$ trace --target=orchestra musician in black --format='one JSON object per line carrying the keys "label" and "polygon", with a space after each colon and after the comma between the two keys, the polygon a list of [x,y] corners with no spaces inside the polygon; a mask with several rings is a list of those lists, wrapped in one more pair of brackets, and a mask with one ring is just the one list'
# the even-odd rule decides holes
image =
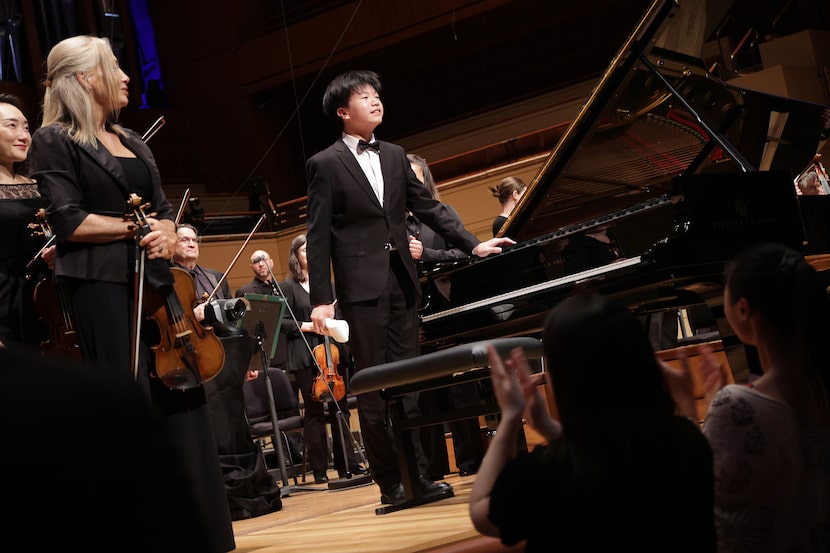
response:
{"label": "orchestra musician in black", "polygon": [[[204,267],[197,263],[200,256],[200,235],[195,227],[186,223],[180,223],[176,228],[177,242],[172,258],[173,266],[184,269],[193,277],[197,298],[202,302],[208,299],[229,299],[231,295],[227,279],[223,280],[223,273],[217,270]],[[197,319],[201,321],[204,319],[204,304],[194,306],[194,313]],[[216,294],[212,293],[216,290]]]}
{"label": "orchestra musician in black", "polygon": [[[32,175],[45,202],[47,216],[57,237],[54,271],[56,280],[66,284],[83,361],[121,380],[134,379],[163,421],[162,429],[170,436],[186,464],[190,487],[210,534],[205,537],[210,546],[203,551],[225,552],[235,549],[232,525],[206,406],[204,391],[195,373],[187,389],[172,389],[157,377],[161,352],[152,350],[153,340],[170,333],[150,323],[140,298],[163,297],[169,304],[179,299],[174,287],[176,277],[168,265],[176,245],[175,214],[162,189],[160,175],[152,153],[139,135],[117,123],[119,113],[129,102],[129,78],[122,70],[108,40],[92,36],[74,36],[57,43],[47,55],[42,127],[34,133],[29,161]],[[184,334],[181,342],[193,346],[194,333]],[[141,532],[140,521],[136,521],[136,532]],[[167,355],[181,355],[180,351],[170,351]],[[141,205],[131,203],[136,197]]]}
{"label": "orchestra musician in black", "polygon": [[250,264],[254,277],[251,281],[239,287],[235,293],[235,297],[242,297],[247,293],[267,295],[281,295],[279,291],[278,285],[273,278],[273,260],[269,254],[263,250],[255,250],[251,256]]}
{"label": "orchestra musician in black", "polygon": [[[31,137],[23,103],[18,97],[8,94],[0,94],[0,233],[4,237],[0,245],[0,345],[20,344],[36,349],[43,337],[38,324],[33,302],[35,286],[39,280],[29,270],[28,265],[47,238],[39,237],[28,228],[35,220],[35,213],[42,207],[42,201],[35,182],[27,176],[25,166],[31,143]],[[53,259],[55,247],[51,246],[39,254],[44,258]],[[45,269],[41,263],[33,269]]]}

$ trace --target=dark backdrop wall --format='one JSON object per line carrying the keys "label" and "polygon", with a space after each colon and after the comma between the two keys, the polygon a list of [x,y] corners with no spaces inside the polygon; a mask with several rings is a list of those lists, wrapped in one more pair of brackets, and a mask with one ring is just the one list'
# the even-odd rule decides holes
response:
{"label": "dark backdrop wall", "polygon": [[[274,204],[305,196],[304,160],[336,139],[337,127],[323,117],[320,104],[324,87],[333,76],[347,69],[367,68],[382,75],[387,116],[377,135],[390,141],[599,76],[651,0],[580,0],[572,3],[546,0],[466,0],[413,2],[409,0],[320,0],[288,1],[162,0],[17,0],[0,5],[0,27],[16,36],[22,57],[20,71],[12,71],[8,49],[0,48],[3,88],[21,91],[33,105],[31,117],[36,124],[44,61],[51,44],[70,34],[88,33],[111,37],[124,67],[131,77],[131,106],[122,112],[123,123],[140,131],[162,114],[168,123],[151,142],[167,185],[197,183],[210,192],[249,195],[251,178],[268,184]],[[829,29],[827,0],[694,0],[698,5],[709,4],[709,41],[717,37],[734,46],[752,29],[756,36],[751,49],[764,40],[805,28]],[[146,42],[148,28],[152,30],[151,43]]]}

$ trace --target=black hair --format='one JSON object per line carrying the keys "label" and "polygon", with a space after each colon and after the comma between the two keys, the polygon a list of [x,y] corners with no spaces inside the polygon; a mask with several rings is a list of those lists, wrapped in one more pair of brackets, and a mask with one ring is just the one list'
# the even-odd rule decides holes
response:
{"label": "black hair", "polygon": [[654,428],[664,425],[675,413],[675,405],[651,343],[641,324],[631,311],[619,302],[591,291],[582,291],[561,301],[546,318],[543,334],[543,346],[557,407],[566,437],[577,448],[601,465],[603,455],[623,456],[636,450],[632,437],[636,433],[650,433]]}
{"label": "black hair", "polygon": [[777,243],[760,243],[744,250],[727,263],[724,272],[724,282],[733,304],[743,298],[775,329],[784,336],[803,335],[810,363],[807,370],[822,381],[826,392],[825,398],[830,396],[830,362],[826,348],[826,341],[830,335],[830,303],[825,285],[817,272],[806,260],[802,254],[785,245]]}
{"label": "black hair", "polygon": [[339,75],[332,80],[327,87],[324,93],[322,104],[324,113],[329,117],[336,121],[341,122],[337,114],[338,108],[348,106],[349,100],[352,94],[367,85],[372,86],[380,95],[381,91],[381,84],[378,74],[372,71],[366,70],[354,70]]}
{"label": "black hair", "polygon": [[305,275],[303,274],[302,267],[298,258],[298,250],[308,242],[305,234],[300,234],[293,239],[290,247],[289,254],[288,267],[291,278],[298,282],[305,282]]}
{"label": "black hair", "polygon": [[7,93],[0,93],[0,103],[4,103],[12,105],[21,111],[25,116],[26,112],[26,109],[21,98],[13,94]]}
{"label": "black hair", "polygon": [[[0,93],[0,103],[3,103],[11,105],[18,109],[28,120],[27,110],[22,99],[16,95],[9,93]],[[13,166],[15,173],[22,175],[28,175],[28,159],[15,163]],[[31,123],[30,128],[31,130]]]}

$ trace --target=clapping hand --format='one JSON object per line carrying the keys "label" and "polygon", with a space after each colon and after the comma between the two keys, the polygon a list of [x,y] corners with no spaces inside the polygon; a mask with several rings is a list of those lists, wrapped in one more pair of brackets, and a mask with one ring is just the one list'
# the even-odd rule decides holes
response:
{"label": "clapping hand", "polygon": [[725,365],[719,362],[715,356],[711,346],[703,344],[698,349],[698,353],[702,357],[702,361],[699,366],[702,378],[704,397],[707,406],[710,405],[715,394],[726,384]]}
{"label": "clapping hand", "polygon": [[496,398],[502,412],[502,417],[524,417],[528,425],[549,441],[553,440],[561,436],[561,425],[552,418],[539,391],[538,386],[543,378],[542,374],[531,375],[526,356],[521,348],[514,348],[510,353],[510,358],[503,362],[493,346],[488,346],[488,353],[491,369],[491,375]]}

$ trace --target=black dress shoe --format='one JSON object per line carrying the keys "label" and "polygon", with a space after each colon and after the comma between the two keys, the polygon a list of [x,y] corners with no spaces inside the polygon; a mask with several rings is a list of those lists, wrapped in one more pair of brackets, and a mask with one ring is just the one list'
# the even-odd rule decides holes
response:
{"label": "black dress shoe", "polygon": [[435,495],[452,490],[452,486],[444,482],[435,482],[422,475],[420,481],[424,497],[425,496]]}
{"label": "black dress shoe", "polygon": [[[353,476],[357,476],[365,474],[369,472],[368,470],[363,468],[359,466],[349,468],[349,473]],[[339,478],[346,478],[346,471],[338,469],[338,474]]]}
{"label": "black dress shoe", "polygon": [[397,505],[402,503],[406,500],[404,489],[402,483],[398,483],[385,490],[382,489],[382,492],[380,500],[382,504],[393,505]]}
{"label": "black dress shoe", "polygon": [[314,480],[315,484],[323,484],[328,483],[328,479],[326,474],[316,474],[315,472],[314,476]]}

